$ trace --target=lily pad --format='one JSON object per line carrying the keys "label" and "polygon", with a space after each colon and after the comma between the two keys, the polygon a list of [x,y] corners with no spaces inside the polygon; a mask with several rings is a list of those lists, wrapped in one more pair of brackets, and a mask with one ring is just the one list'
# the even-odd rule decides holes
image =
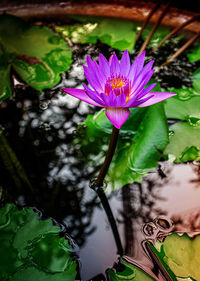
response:
{"label": "lily pad", "polygon": [[[68,70],[72,61],[72,53],[64,39],[54,33],[53,31],[46,27],[30,26],[23,20],[10,15],[0,15],[0,35],[1,39],[0,44],[1,53],[4,58],[4,67],[0,69],[3,76],[7,78],[4,80],[0,80],[0,91],[1,101],[11,95],[9,79],[11,66],[15,70],[22,80],[37,90],[41,91],[43,89],[52,87],[60,81],[60,73]],[[5,89],[7,89],[5,94]]]}
{"label": "lily pad", "polygon": [[198,120],[194,119],[196,120],[190,120],[194,123],[189,124],[189,122],[178,122],[170,126],[170,142],[167,146],[164,152],[167,155],[174,159],[174,162],[179,163],[179,162],[196,161],[200,161],[200,123],[198,118]]}
{"label": "lily pad", "polygon": [[177,96],[175,96],[165,101],[165,109],[167,117],[167,118],[172,119],[176,119],[183,120],[187,121],[192,117],[200,118],[200,95],[196,95],[194,94],[194,90],[191,88],[183,88],[181,89],[173,89],[170,91],[177,93]]}
{"label": "lily pad", "polygon": [[[178,279],[183,280],[181,279],[188,280],[199,280],[200,272],[199,252],[200,248],[200,237],[199,235],[192,239],[186,233],[181,236],[175,233],[169,235],[165,238],[164,242],[159,242],[154,245],[150,244],[151,248],[168,272],[167,268],[169,268],[175,275]],[[176,278],[171,280],[177,280]]]}
{"label": "lily pad", "polygon": [[73,25],[71,26],[67,25],[63,26],[57,26],[56,31],[60,32],[65,37],[69,38],[72,42],[85,44],[86,43],[95,43],[99,40],[104,43],[114,48],[122,51],[127,49],[130,52],[132,52],[135,44],[136,34],[138,24],[132,23],[134,22],[124,20],[116,19],[97,18],[96,23],[94,17],[91,22],[89,17],[87,23]]}
{"label": "lily pad", "polygon": [[0,240],[1,244],[0,251],[0,279],[3,280],[13,281],[22,280],[31,281],[37,279],[43,281],[49,280],[66,281],[66,280],[73,281],[75,280],[77,263],[71,259],[72,248],[67,240],[59,237],[60,227],[53,225],[52,220],[51,219],[41,220],[38,214],[34,212],[32,208],[23,208],[22,210],[18,210],[16,206],[12,204],[7,204],[6,206],[0,209]]}

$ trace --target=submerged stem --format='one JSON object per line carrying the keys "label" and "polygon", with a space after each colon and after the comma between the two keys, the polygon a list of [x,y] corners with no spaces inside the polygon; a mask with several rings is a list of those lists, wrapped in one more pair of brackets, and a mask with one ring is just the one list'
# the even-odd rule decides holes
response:
{"label": "submerged stem", "polygon": [[91,187],[97,194],[101,201],[103,207],[105,211],[112,230],[116,245],[117,246],[118,254],[122,255],[123,254],[123,250],[120,238],[115,219],[113,214],[108,200],[102,187],[103,183],[104,180],[107,173],[114,154],[116,148],[118,136],[119,134],[119,129],[113,126],[112,134],[111,137],[108,150],[102,167],[97,178]]}

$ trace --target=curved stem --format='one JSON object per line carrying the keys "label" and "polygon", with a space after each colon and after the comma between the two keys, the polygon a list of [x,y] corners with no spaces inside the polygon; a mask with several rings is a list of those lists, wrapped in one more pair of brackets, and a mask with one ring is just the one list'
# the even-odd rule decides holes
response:
{"label": "curved stem", "polygon": [[114,154],[116,148],[118,136],[119,134],[119,129],[118,129],[113,126],[112,134],[111,137],[108,150],[106,154],[106,158],[105,159],[102,167],[97,178],[91,187],[97,194],[101,201],[103,207],[105,211],[112,230],[116,245],[117,246],[118,254],[122,255],[123,253],[123,249],[119,234],[116,223],[115,219],[110,206],[108,200],[102,187],[103,183],[104,180],[107,173]]}

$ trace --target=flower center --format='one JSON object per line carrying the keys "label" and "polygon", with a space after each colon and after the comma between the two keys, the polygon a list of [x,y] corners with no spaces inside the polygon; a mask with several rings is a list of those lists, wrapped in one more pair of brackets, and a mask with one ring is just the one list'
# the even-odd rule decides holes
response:
{"label": "flower center", "polygon": [[114,74],[116,75],[110,75],[112,76],[108,78],[105,84],[105,93],[108,97],[112,91],[116,96],[118,96],[122,94],[122,93],[126,95],[126,102],[130,99],[131,87],[131,83],[128,79],[124,77],[119,74]]}
{"label": "flower center", "polygon": [[113,91],[113,89],[120,89],[127,84],[127,79],[123,77],[122,77],[119,75],[113,75],[109,78],[108,78],[107,82],[111,85]]}

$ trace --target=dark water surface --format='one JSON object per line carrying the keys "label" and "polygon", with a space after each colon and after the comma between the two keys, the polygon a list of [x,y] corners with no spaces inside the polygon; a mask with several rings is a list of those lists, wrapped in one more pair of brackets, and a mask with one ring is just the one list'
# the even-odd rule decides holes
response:
{"label": "dark water surface", "polygon": [[[10,176],[0,160],[1,179],[0,184],[9,193],[4,195],[4,202],[14,201],[21,206],[33,206],[39,209],[45,217],[52,217],[64,226],[63,230],[70,234],[77,246],[75,249],[80,257],[81,269],[81,276],[83,281],[92,280],[104,280],[102,274],[97,279],[93,277],[103,273],[116,262],[118,257],[114,239],[104,211],[94,191],[90,189],[90,182],[94,175],[95,171],[84,164],[84,157],[79,146],[71,144],[77,135],[77,126],[84,121],[87,115],[94,113],[97,109],[61,92],[61,87],[79,87],[85,80],[82,67],[86,60],[86,53],[95,59],[101,51],[108,59],[112,49],[100,43],[95,46],[89,45],[84,46],[74,45],[74,61],[69,72],[63,74],[61,83],[50,90],[46,90],[41,94],[29,87],[25,86],[15,77],[14,98],[1,104],[0,119],[0,124],[4,134],[10,146],[13,150],[24,168],[33,188],[33,192],[26,182],[19,183],[15,178]],[[155,239],[160,232],[169,232],[173,230],[191,232],[200,231],[200,167],[198,163],[176,164],[160,162],[160,168],[146,176],[141,184],[136,183],[125,186],[121,189],[108,194],[109,201],[115,216],[126,255],[132,260],[147,267],[151,264],[145,255],[141,244],[145,237]],[[187,62],[186,56],[182,56],[164,69],[156,72],[155,76],[166,89],[172,87],[191,86],[192,81],[188,77],[193,73],[197,66]],[[158,65],[173,51],[172,47],[165,47],[154,56]],[[169,222],[169,228],[159,227],[159,222],[166,218]]]}

